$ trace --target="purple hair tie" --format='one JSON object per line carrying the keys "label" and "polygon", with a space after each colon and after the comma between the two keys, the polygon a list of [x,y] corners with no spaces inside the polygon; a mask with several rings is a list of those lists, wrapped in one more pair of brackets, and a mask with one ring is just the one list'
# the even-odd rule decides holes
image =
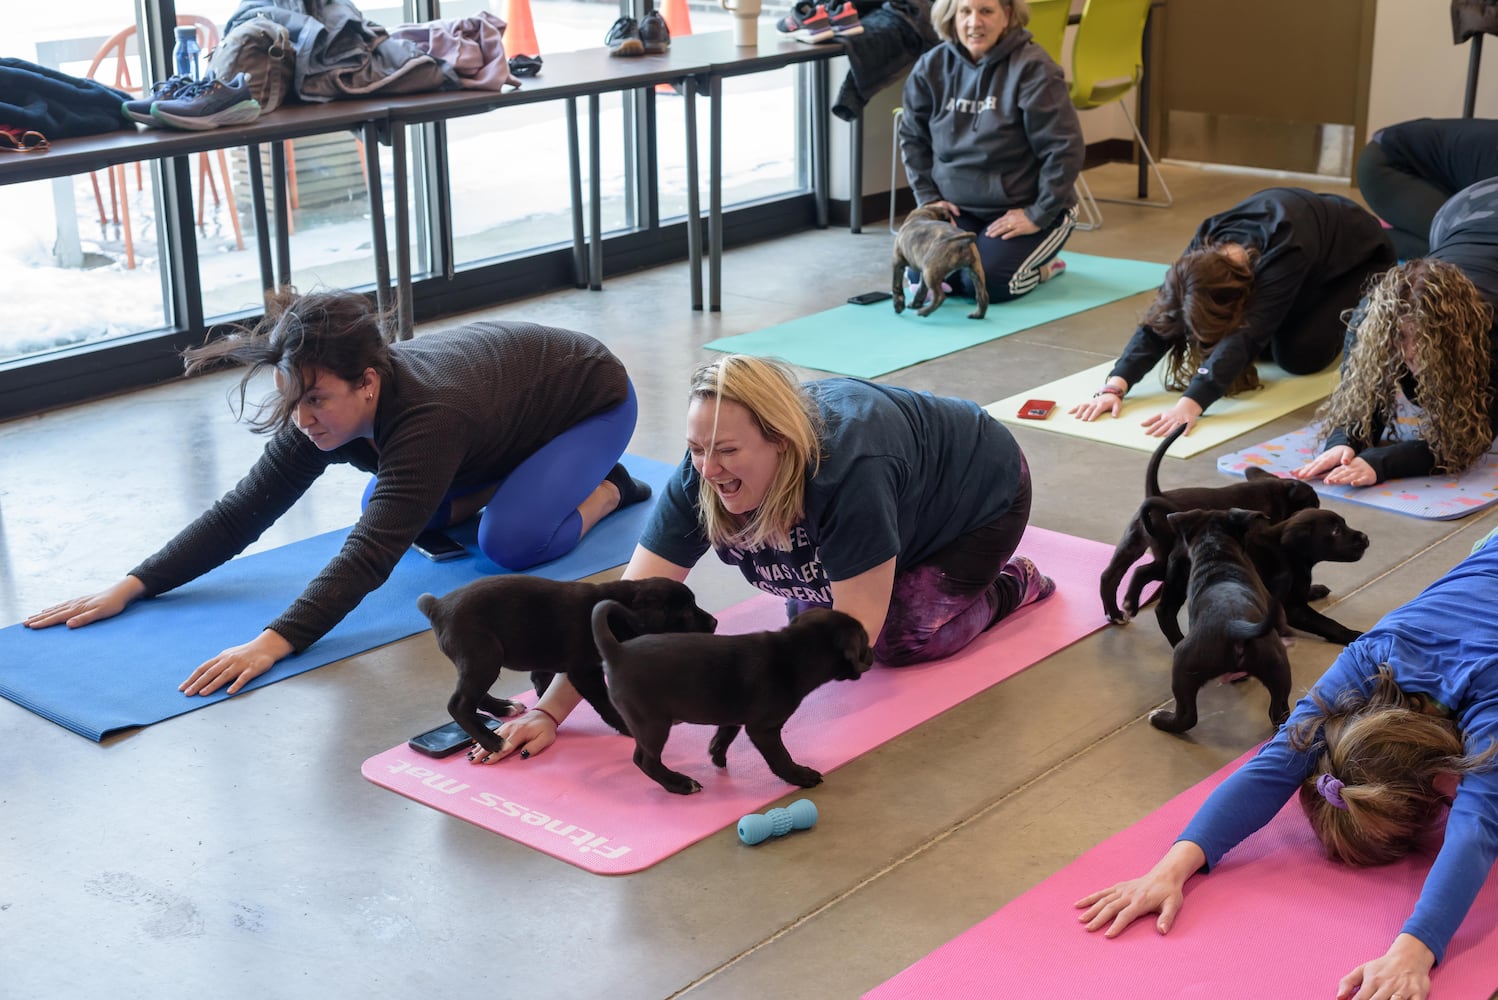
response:
{"label": "purple hair tie", "polygon": [[1316,779],[1316,791],[1332,806],[1341,810],[1347,810],[1347,806],[1341,795],[1345,784],[1330,773],[1323,773]]}

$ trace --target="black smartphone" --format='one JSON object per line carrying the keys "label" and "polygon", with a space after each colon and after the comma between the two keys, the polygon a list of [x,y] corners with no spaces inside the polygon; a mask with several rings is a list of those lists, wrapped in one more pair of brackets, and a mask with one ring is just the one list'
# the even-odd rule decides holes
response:
{"label": "black smartphone", "polygon": [[871,291],[851,296],[848,300],[849,304],[864,305],[868,305],[892,299],[893,297],[892,293],[887,291]]}
{"label": "black smartphone", "polygon": [[421,533],[413,543],[413,548],[428,559],[438,562],[454,559],[465,555],[467,550],[460,544],[439,530],[428,530]]}
{"label": "black smartphone", "polygon": [[[451,722],[413,737],[408,742],[408,746],[413,750],[424,755],[436,758],[447,757],[473,744],[475,740],[456,722]],[[484,723],[493,732],[501,725],[503,720],[485,716]]]}

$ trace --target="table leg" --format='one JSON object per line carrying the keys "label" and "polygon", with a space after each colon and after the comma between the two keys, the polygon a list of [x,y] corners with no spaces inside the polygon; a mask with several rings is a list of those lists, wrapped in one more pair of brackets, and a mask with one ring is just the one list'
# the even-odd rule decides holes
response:
{"label": "table leg", "polygon": [[371,220],[372,249],[376,274],[376,289],[377,305],[382,315],[390,308],[390,272],[383,190],[378,149],[379,145],[378,124],[372,121],[364,124],[363,151]]}
{"label": "table leg", "polygon": [[850,149],[850,233],[857,234],[861,232],[862,222],[862,208],[863,136],[864,117],[860,110],[851,123]]}
{"label": "table leg", "polygon": [[712,75],[709,80],[709,208],[708,285],[708,309],[713,312],[721,311],[722,262],[723,246],[722,189],[722,76]]}
{"label": "table leg", "polygon": [[601,290],[602,270],[601,202],[600,99],[598,94],[590,94],[588,98],[589,120],[589,185],[591,237],[589,271],[589,286],[591,290]]}
{"label": "table leg", "polygon": [[265,292],[272,292],[276,287],[273,267],[267,206],[265,196],[263,170],[260,157],[260,144],[254,143],[247,146],[247,163],[249,175],[251,200],[262,285]]}
{"label": "table leg", "polygon": [[687,235],[692,309],[700,311],[703,307],[702,260],[702,239],[695,98],[697,87],[696,77],[688,76],[683,82],[682,92],[685,117],[686,165],[687,177]]}
{"label": "table leg", "polygon": [[396,122],[391,131],[391,141],[393,173],[396,255],[398,282],[396,307],[398,314],[398,339],[407,340],[413,336],[414,312],[411,287],[412,281],[410,247],[410,232],[406,126]]}
{"label": "table leg", "polygon": [[568,98],[565,103],[566,112],[572,224],[574,287],[581,289],[587,287],[589,282],[588,271],[589,265],[584,228],[578,124],[578,116],[576,98]]}
{"label": "table leg", "polygon": [[824,59],[811,67],[812,112],[813,180],[815,199],[817,228],[824,229],[828,227],[828,192],[830,176],[829,161],[828,92],[828,63]]}
{"label": "table leg", "polygon": [[290,286],[291,280],[289,241],[290,226],[285,147],[284,142],[276,141],[271,143],[272,192],[276,216],[276,241],[277,287]]}

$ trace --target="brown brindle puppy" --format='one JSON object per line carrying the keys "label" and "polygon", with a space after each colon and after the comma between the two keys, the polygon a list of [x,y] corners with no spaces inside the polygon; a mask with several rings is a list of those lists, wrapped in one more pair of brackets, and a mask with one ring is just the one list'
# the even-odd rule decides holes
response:
{"label": "brown brindle puppy", "polygon": [[916,309],[917,315],[926,317],[940,307],[946,296],[942,288],[942,280],[964,267],[972,271],[977,307],[968,317],[979,320],[985,316],[989,300],[983,268],[977,247],[977,236],[956,226],[948,210],[940,204],[932,203],[913,210],[907,217],[898,234],[893,253],[893,297],[896,314],[905,309],[904,280],[906,268],[913,268],[921,274],[920,282],[914,294],[915,304],[920,304],[930,294],[930,301]]}

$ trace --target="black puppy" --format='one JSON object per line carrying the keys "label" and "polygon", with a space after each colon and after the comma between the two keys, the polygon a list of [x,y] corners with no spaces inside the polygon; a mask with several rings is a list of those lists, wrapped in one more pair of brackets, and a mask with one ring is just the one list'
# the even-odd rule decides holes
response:
{"label": "black puppy", "polygon": [[[1326,588],[1311,584],[1312,568],[1321,561],[1354,562],[1362,558],[1370,543],[1366,535],[1351,528],[1339,514],[1322,508],[1298,511],[1279,523],[1257,518],[1250,523],[1243,541],[1251,562],[1270,595],[1283,607],[1287,625],[1344,646],[1362,635],[1310,607],[1310,601],[1326,596]],[[1182,640],[1177,614],[1185,599],[1190,556],[1184,547],[1177,544],[1169,557],[1165,582],[1156,611],[1161,630],[1174,647]],[[1146,502],[1145,525],[1152,531],[1167,520],[1158,509],[1158,499]]]}
{"label": "black puppy", "polygon": [[1202,686],[1213,677],[1237,671],[1259,679],[1270,692],[1269,717],[1276,727],[1289,716],[1290,663],[1279,634],[1284,626],[1283,610],[1266,589],[1244,548],[1244,540],[1253,523],[1268,520],[1263,513],[1239,508],[1228,511],[1201,510],[1170,513],[1165,517],[1179,542],[1190,554],[1187,600],[1191,631],[1174,649],[1172,669],[1173,711],[1161,709],[1151,714],[1150,723],[1165,732],[1184,733],[1197,723],[1196,696]]}
{"label": "black puppy", "polygon": [[831,680],[855,680],[871,667],[873,656],[865,629],[856,619],[842,612],[817,607],[801,613],[783,629],[740,635],[645,635],[620,642],[611,623],[622,622],[637,632],[631,612],[615,601],[603,601],[592,612],[592,626],[611,697],[637,740],[633,761],[646,774],[672,793],[689,794],[701,790],[698,781],[665,766],[660,758],[674,722],[689,722],[719,726],[708,748],[714,765],[725,768],[727,750],[742,726],[775,775],[800,787],[813,787],[823,780],[819,771],[795,763],[784,746],[781,730],[810,691]]}
{"label": "black puppy", "polygon": [[545,692],[556,673],[565,673],[575,688],[609,725],[628,736],[628,728],[608,698],[599,656],[589,629],[592,606],[604,599],[619,601],[633,609],[636,628],[641,632],[712,632],[717,620],[697,606],[693,593],[685,584],[661,578],[601,583],[558,581],[518,574],[484,578],[464,585],[439,598],[424,593],[416,604],[432,623],[440,649],[456,666],[459,677],[447,711],[486,751],[501,752],[502,741],[482,724],[480,710],[498,718],[520,712],[525,706],[488,694],[503,667],[529,671],[537,694]]}
{"label": "black puppy", "polygon": [[[1319,499],[1314,489],[1302,481],[1280,478],[1261,469],[1249,468],[1244,482],[1218,487],[1187,487],[1162,492],[1158,480],[1159,467],[1168,448],[1185,430],[1184,425],[1167,436],[1154,452],[1147,466],[1145,500],[1157,499],[1156,508],[1163,513],[1198,509],[1225,510],[1236,507],[1263,512],[1275,523],[1300,510],[1319,507]],[[1101,599],[1109,621],[1123,625],[1137,614],[1144,586],[1164,578],[1168,556],[1175,544],[1167,519],[1161,516],[1153,536],[1142,520],[1143,503],[1128,526],[1100,580]],[[1133,572],[1121,611],[1117,602],[1118,588],[1126,571],[1149,549],[1153,558]]]}

